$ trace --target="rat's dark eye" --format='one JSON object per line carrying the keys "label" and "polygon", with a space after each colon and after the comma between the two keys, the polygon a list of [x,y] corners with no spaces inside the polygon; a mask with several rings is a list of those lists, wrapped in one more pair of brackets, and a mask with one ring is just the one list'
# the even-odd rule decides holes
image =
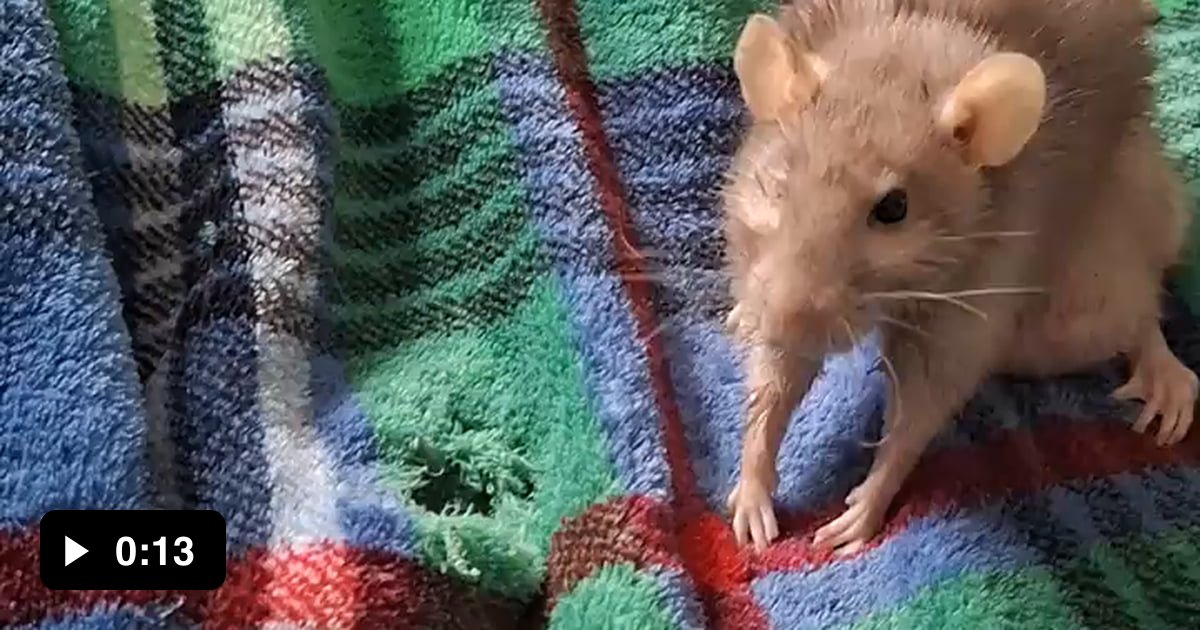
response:
{"label": "rat's dark eye", "polygon": [[887,225],[898,223],[904,220],[907,214],[907,195],[903,189],[896,188],[889,191],[875,203],[871,211],[870,220]]}

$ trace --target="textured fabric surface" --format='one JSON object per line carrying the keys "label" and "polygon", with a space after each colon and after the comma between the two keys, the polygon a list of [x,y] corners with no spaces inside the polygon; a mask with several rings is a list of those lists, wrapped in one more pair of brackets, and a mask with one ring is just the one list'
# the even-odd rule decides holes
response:
{"label": "textured fabric surface", "polygon": [[[809,548],[810,535],[863,473],[870,454],[861,444],[878,431],[883,381],[872,343],[831,360],[789,430],[780,463],[784,538],[758,556],[737,548],[720,511],[737,466],[742,381],[734,351],[717,329],[722,294],[717,189],[743,115],[728,61],[737,30],[766,0],[9,0],[0,3],[0,626],[83,628],[178,627],[497,628],[1194,627],[1200,617],[1200,436],[1164,451],[1126,429],[1128,411],[1105,396],[1121,377],[1119,365],[1048,381],[988,382],[914,473],[882,535],[862,555],[839,560]],[[50,508],[153,507],[217,508],[229,524],[228,580],[213,592],[50,592],[37,579],[38,518]],[[1200,3],[1163,0],[1154,42],[1161,55],[1159,123],[1193,186],[1200,178]],[[1200,363],[1193,264],[1180,276],[1167,325],[1170,340],[1194,368]]]}

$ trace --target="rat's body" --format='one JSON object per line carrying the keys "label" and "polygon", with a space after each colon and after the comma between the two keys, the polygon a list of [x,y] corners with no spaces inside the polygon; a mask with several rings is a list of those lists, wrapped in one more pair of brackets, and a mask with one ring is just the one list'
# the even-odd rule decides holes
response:
{"label": "rat's body", "polygon": [[775,459],[790,412],[804,395],[826,352],[844,348],[877,324],[890,377],[883,439],[867,479],[848,496],[846,513],[817,532],[817,541],[853,551],[877,531],[885,510],[929,442],[989,374],[1005,372],[1042,376],[1079,369],[1124,353],[1133,363],[1132,380],[1114,394],[1147,400],[1137,431],[1161,413],[1160,445],[1181,440],[1191,422],[1198,381],[1168,350],[1158,327],[1160,280],[1179,252],[1187,223],[1183,191],[1149,123],[1151,57],[1143,47],[1144,7],[1133,0],[810,0],[783,9],[779,23],[756,16],[743,33],[734,62],[754,121],[732,166],[726,196],[726,230],[735,304],[729,323],[747,347],[748,420],[738,484],[730,498],[736,534],[761,546],[777,534],[769,496],[776,484]]}

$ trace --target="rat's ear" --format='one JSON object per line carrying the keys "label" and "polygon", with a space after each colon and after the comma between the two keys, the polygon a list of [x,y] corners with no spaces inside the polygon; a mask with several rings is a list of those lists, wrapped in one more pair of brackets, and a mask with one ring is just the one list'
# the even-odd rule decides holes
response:
{"label": "rat's ear", "polygon": [[799,55],[789,43],[787,33],[775,20],[764,15],[756,14],[749,18],[740,35],[734,54],[734,68],[740,84],[743,99],[755,121],[776,120],[787,106],[811,101],[820,83],[822,65],[810,55]]}
{"label": "rat's ear", "polygon": [[962,145],[966,159],[975,166],[997,166],[1005,164],[1017,156],[1039,127],[1046,98],[1045,75],[1037,62],[1028,56],[1016,53],[996,53],[980,62],[966,74],[944,102],[938,120],[940,127]]}

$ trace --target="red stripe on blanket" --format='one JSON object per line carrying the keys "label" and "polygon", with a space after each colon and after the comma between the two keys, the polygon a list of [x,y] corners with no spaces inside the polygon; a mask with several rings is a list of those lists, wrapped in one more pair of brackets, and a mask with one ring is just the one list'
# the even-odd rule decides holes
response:
{"label": "red stripe on blanket", "polygon": [[[911,521],[956,507],[971,507],[1005,495],[1026,494],[1074,480],[1140,470],[1151,466],[1194,465],[1200,462],[1200,436],[1193,434],[1172,449],[1154,446],[1153,437],[1135,434],[1125,425],[1106,421],[1076,422],[1055,419],[1035,429],[1004,431],[976,444],[929,453],[916,468],[895,501],[884,530],[868,547],[872,547],[904,530]],[[842,507],[836,504],[828,512],[781,516],[783,535],[778,543],[752,561],[753,573],[810,569],[834,560],[829,552],[815,549],[810,544],[812,534],[820,526],[841,512]]]}
{"label": "red stripe on blanket", "polygon": [[545,582],[547,608],[552,608],[558,597],[570,591],[580,581],[602,566],[629,562],[639,569],[658,567],[679,567],[679,562],[674,541],[670,510],[663,504],[645,496],[621,497],[605,503],[594,505],[577,517],[565,520],[552,536],[547,562],[547,576]]}
{"label": "red stripe on blanket", "polygon": [[603,117],[589,72],[586,55],[580,34],[577,9],[573,0],[537,0],[558,77],[564,88],[567,106],[579,130],[586,163],[595,184],[595,191],[606,220],[611,237],[618,273],[635,319],[636,333],[643,344],[656,405],[663,419],[663,433],[671,477],[672,491],[678,501],[695,501],[696,483],[688,462],[687,446],[664,352],[657,335],[659,325],[653,307],[652,283],[646,281],[645,262],[635,244],[637,240],[624,189],[603,126]]}
{"label": "red stripe on blanket", "polygon": [[711,627],[722,630],[765,629],[768,625],[765,614],[754,599],[749,587],[753,576],[748,555],[736,543],[729,525],[720,516],[706,511],[689,520],[681,530],[679,545],[699,596],[704,602]]}
{"label": "red stripe on blanket", "polygon": [[201,620],[206,628],[244,628],[267,622],[333,628],[420,627],[490,627],[489,620],[505,620],[510,625],[519,613],[516,605],[459,585],[396,554],[360,550],[337,544],[323,544],[272,551],[255,550],[228,563],[226,584],[214,591],[51,591],[43,587],[38,576],[38,530],[0,531],[0,627],[65,617],[103,605],[158,605],[168,609],[177,608],[186,619]]}
{"label": "red stripe on blanket", "polygon": [[[704,503],[697,494],[696,481],[690,465],[687,443],[664,352],[657,333],[659,326],[653,307],[652,285],[646,278],[644,258],[636,248],[636,235],[622,184],[603,126],[603,119],[588,68],[586,52],[581,38],[577,9],[574,0],[537,0],[558,77],[564,88],[568,108],[579,129],[588,168],[595,181],[596,193],[608,224],[619,275],[636,321],[636,333],[643,344],[656,405],[663,422],[662,431],[670,473],[674,505],[679,514],[680,535],[686,536],[711,527],[712,518],[704,513]],[[743,583],[735,596],[731,591],[721,598],[702,597],[709,622],[720,627],[735,627],[750,630],[766,627],[766,616],[756,605]],[[685,567],[692,579],[701,584],[721,583],[721,571],[705,563],[709,556],[736,557],[738,551],[731,538],[725,536],[709,539],[710,548],[701,553],[684,546],[682,556]],[[735,600],[739,603],[732,607],[723,605]]]}

